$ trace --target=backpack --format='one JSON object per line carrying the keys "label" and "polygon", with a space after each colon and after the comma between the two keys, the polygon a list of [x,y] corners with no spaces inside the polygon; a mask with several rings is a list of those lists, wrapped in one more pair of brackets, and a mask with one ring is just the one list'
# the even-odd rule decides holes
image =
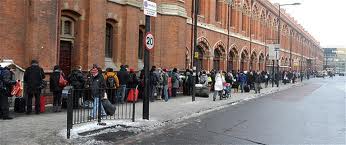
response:
{"label": "backpack", "polygon": [[132,74],[129,75],[128,83],[132,83],[135,82],[134,77],[134,75]]}
{"label": "backpack", "polygon": [[115,88],[115,77],[113,76],[109,76],[107,79],[107,83],[106,84],[108,88]]}
{"label": "backpack", "polygon": [[153,85],[157,85],[159,80],[158,76],[153,72],[151,74],[150,80],[151,78],[151,82]]}

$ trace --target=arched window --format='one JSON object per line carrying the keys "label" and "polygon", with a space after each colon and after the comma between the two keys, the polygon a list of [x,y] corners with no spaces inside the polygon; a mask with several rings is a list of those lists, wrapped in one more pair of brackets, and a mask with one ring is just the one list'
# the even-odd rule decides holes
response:
{"label": "arched window", "polygon": [[220,66],[221,54],[219,49],[215,49],[214,52],[213,67],[215,70],[220,70]]}
{"label": "arched window", "polygon": [[111,24],[107,23],[106,26],[106,30],[105,45],[105,57],[108,58],[112,58],[113,54],[113,26]]}
{"label": "arched window", "polygon": [[233,65],[234,62],[233,61],[235,57],[235,55],[233,51],[232,50],[229,52],[228,59],[228,64],[227,71],[230,72],[232,71],[234,66]]}

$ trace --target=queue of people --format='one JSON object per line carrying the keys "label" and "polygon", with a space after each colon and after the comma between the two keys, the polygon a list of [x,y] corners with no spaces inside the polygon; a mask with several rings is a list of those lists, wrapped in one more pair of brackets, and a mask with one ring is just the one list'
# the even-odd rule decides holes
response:
{"label": "queue of people", "polygon": [[[213,70],[209,72],[205,71],[198,72],[196,79],[192,70],[188,69],[182,72],[175,68],[171,70],[158,68],[152,66],[149,75],[150,82],[149,87],[150,91],[149,98],[151,102],[158,100],[168,101],[170,97],[176,97],[179,91],[184,95],[192,95],[195,83],[202,88],[207,89],[205,96],[209,98],[210,91],[213,92],[213,102],[218,96],[221,100],[225,98],[231,97],[232,92],[236,92],[247,93],[254,89],[254,93],[260,93],[263,85],[268,88],[269,82],[279,83],[281,80],[283,84],[291,83],[295,83],[297,78],[303,76],[299,73],[294,71],[285,71],[276,73],[272,76],[269,72],[261,71],[233,71],[229,72]],[[62,70],[58,65],[54,66],[49,78],[49,89],[53,95],[53,112],[61,112],[63,101],[62,97],[64,88],[70,85],[74,90],[73,107],[77,109],[80,105],[80,99],[89,100],[93,103],[93,110],[90,114],[91,118],[96,115],[96,111],[99,105],[99,99],[104,98],[106,94],[108,99],[112,104],[120,103],[122,104],[126,102],[130,90],[138,89],[138,98],[144,98],[144,89],[145,79],[144,70],[140,70],[139,75],[134,70],[125,65],[121,65],[119,71],[116,71],[111,68],[107,68],[105,72],[95,63],[88,73],[82,73],[82,67],[78,66],[73,68],[69,75],[65,75]],[[42,89],[46,88],[45,78],[45,74],[38,61],[33,60],[30,67],[27,68],[24,74],[24,85],[26,96],[26,114],[32,114],[32,101],[35,97],[35,113],[40,114],[41,105],[45,105],[40,102]],[[13,79],[13,73],[10,68],[0,68],[0,74],[1,102],[0,107],[1,111],[0,117],[4,119],[13,119],[9,115],[8,111],[9,105],[2,102],[8,102],[4,96],[10,96],[9,91],[17,81]],[[85,98],[87,96],[83,90],[90,90],[90,94],[91,98]],[[102,114],[105,114],[102,106]]]}

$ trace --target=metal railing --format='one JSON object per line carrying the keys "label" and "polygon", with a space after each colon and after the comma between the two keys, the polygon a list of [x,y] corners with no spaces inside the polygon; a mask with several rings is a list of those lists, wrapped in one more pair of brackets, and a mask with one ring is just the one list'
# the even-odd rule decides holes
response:
{"label": "metal railing", "polygon": [[[137,100],[129,102],[127,98],[129,90],[132,90],[126,88],[124,92],[126,94],[122,97],[121,89],[68,89],[67,106],[67,138],[70,139],[70,132],[74,125],[79,124],[90,122],[97,121],[99,125],[103,125],[102,120],[110,120],[129,119],[135,122],[135,108]],[[111,106],[115,107],[114,114],[110,115],[105,109],[102,104],[104,104],[107,100],[110,102]],[[108,96],[106,101],[105,99],[104,96]]]}

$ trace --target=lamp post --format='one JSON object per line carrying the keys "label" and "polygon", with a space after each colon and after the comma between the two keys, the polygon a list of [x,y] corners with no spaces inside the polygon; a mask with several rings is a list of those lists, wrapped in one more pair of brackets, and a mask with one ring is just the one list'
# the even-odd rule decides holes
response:
{"label": "lamp post", "polygon": [[[228,6],[227,19],[227,33],[228,31],[227,36],[227,54],[228,54],[226,58],[227,67],[227,71],[229,72],[231,71],[229,62],[228,58],[229,60],[229,54],[230,56],[229,52],[230,52],[229,46],[230,40],[230,33],[231,17],[232,15],[229,13],[233,10],[231,10],[231,6],[233,2],[233,0],[228,0],[227,2]],[[233,68],[233,63],[232,66]]]}
{"label": "lamp post", "polygon": [[[279,15],[278,20],[279,18],[278,23],[278,40],[279,48],[281,48],[281,42],[280,44],[281,40],[280,42],[281,34],[281,7],[283,6],[287,6],[292,5],[290,6],[295,5],[299,5],[302,3],[293,3],[289,4],[281,4],[277,5],[279,6]],[[277,58],[276,57],[277,61],[277,78],[276,76],[277,82],[277,87],[279,87],[279,79],[280,81],[279,76],[280,78],[279,73],[279,59]],[[277,50],[276,53],[277,55]]]}

